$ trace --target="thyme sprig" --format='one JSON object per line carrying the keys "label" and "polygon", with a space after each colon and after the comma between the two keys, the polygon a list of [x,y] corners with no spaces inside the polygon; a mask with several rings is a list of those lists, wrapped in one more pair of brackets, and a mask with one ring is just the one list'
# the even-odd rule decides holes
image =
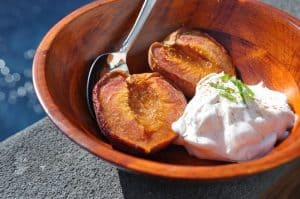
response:
{"label": "thyme sprig", "polygon": [[253,91],[245,84],[240,80],[236,79],[236,77],[231,76],[227,74],[224,74],[224,75],[219,78],[223,81],[222,82],[226,83],[229,81],[238,89],[234,89],[230,87],[225,86],[219,83],[210,82],[209,85],[214,88],[219,90],[220,92],[219,94],[230,101],[237,102],[236,95],[239,95],[241,98],[244,104],[246,104],[246,101],[249,100],[253,100],[255,95]]}

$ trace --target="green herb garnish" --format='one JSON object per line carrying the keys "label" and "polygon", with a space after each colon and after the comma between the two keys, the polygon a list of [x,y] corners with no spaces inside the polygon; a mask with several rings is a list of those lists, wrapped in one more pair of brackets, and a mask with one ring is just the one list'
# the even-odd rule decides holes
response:
{"label": "green herb garnish", "polygon": [[209,85],[214,88],[218,89],[223,90],[229,93],[233,93],[234,91],[235,90],[229,87],[226,87],[222,85],[216,83],[210,82]]}
{"label": "green herb garnish", "polygon": [[228,93],[224,92],[220,92],[220,94],[221,96],[226,98],[230,101],[236,102],[236,100],[235,96],[232,95]]}
{"label": "green herb garnish", "polygon": [[220,78],[223,82],[227,82],[230,78],[231,77],[227,74],[225,74]]}
{"label": "green herb garnish", "polygon": [[240,80],[236,79],[236,77],[229,76],[228,74],[224,74],[220,79],[225,83],[229,81],[233,83],[237,89],[236,91],[235,89],[219,84],[221,83],[216,83],[210,82],[209,85],[214,88],[220,90],[220,92],[219,94],[223,97],[227,98],[228,100],[236,102],[237,100],[235,96],[236,95],[240,95],[241,98],[244,104],[246,104],[246,100],[253,100],[254,98],[254,92],[246,85]]}

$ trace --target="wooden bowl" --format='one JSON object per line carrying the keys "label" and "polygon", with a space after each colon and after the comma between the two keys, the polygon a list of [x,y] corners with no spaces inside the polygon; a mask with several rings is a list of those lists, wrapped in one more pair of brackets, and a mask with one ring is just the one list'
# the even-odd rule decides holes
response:
{"label": "wooden bowl", "polygon": [[[117,49],[132,25],[142,4],[143,0],[100,0],[87,5],[75,11],[63,19],[48,32],[37,50],[33,65],[34,85],[39,99],[46,112],[53,121],[69,138],[97,156],[114,164],[132,171],[168,178],[187,179],[221,179],[230,178],[252,174],[270,169],[291,161],[300,156],[300,123],[298,119],[287,139],[280,143],[267,155],[258,159],[242,163],[230,163],[200,160],[190,157],[182,147],[172,146],[148,158],[143,158],[127,154],[113,148],[101,135],[96,123],[90,115],[88,111],[85,99],[85,90],[87,74],[91,63],[99,54]],[[160,41],[171,32],[183,26],[205,30],[223,44],[230,53],[242,79],[247,83],[256,83],[263,80],[268,87],[283,92],[288,96],[289,102],[296,113],[300,116],[300,21],[276,9],[253,0],[228,0],[224,1],[214,0],[189,0],[188,2],[180,0],[159,0],[130,53],[128,60],[131,73],[139,73],[149,70],[147,62],[147,51],[150,44],[154,41]]]}

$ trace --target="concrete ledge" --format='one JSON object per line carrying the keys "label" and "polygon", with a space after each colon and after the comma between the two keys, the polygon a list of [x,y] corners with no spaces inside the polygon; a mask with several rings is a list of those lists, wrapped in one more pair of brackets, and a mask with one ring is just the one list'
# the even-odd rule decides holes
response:
{"label": "concrete ledge", "polygon": [[87,198],[94,197],[98,198],[102,197],[107,198],[121,198],[122,193],[117,170],[113,167],[85,151],[75,144],[60,132],[47,117],[32,126],[10,138],[0,144],[0,196],[4,198],[36,198],[55,197]]}
{"label": "concrete ledge", "polygon": [[168,180],[130,173],[120,170],[89,153],[84,150],[70,140],[57,129],[47,117],[3,142],[0,145],[0,194],[1,198],[106,198],[141,198],[145,199],[152,198],[228,198],[257,198],[267,190],[280,175],[292,167],[295,162],[265,173],[233,180],[213,182],[177,181]]}

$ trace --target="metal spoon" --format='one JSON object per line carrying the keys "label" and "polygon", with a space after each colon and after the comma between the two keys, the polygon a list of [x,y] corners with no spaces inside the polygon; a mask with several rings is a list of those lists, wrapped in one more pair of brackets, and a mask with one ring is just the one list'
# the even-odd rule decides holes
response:
{"label": "metal spoon", "polygon": [[110,71],[114,69],[121,69],[129,73],[128,67],[126,61],[127,54],[133,43],[140,32],[145,22],[150,14],[153,7],[157,0],[145,0],[137,18],[129,34],[123,43],[119,51],[110,53],[105,53],[100,55],[95,59],[90,68],[87,80],[86,93],[86,98],[88,106],[89,111],[95,119],[95,114],[93,106],[92,94],[93,88],[99,79],[100,73],[104,66],[108,65]]}

